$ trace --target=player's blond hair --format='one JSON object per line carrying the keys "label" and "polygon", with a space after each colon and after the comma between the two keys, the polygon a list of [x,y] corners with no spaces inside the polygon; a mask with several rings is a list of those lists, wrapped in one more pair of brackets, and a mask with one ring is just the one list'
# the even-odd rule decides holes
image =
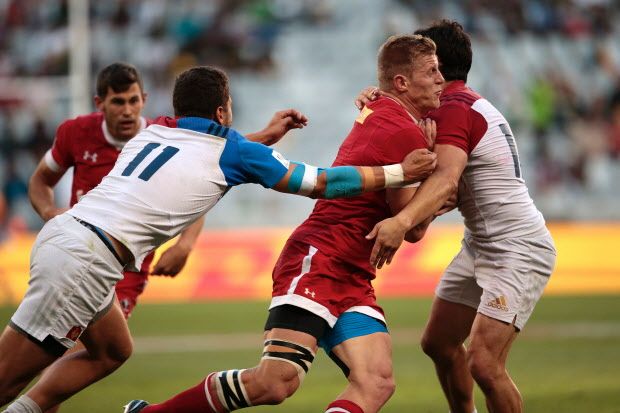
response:
{"label": "player's blond hair", "polygon": [[424,56],[432,55],[436,53],[436,45],[431,39],[418,35],[407,34],[405,35],[396,35],[389,37],[379,50],[378,57],[378,79],[380,88],[384,90],[388,90],[392,89],[392,81],[396,75],[410,76],[412,68],[419,57]]}

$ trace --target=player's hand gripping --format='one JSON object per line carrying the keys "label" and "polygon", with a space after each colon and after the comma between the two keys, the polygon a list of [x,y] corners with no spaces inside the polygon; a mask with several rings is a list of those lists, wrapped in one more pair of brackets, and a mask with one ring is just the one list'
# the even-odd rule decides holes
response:
{"label": "player's hand gripping", "polygon": [[300,112],[294,109],[286,109],[275,113],[269,123],[262,131],[255,133],[251,140],[270,146],[276,143],[283,138],[286,133],[292,129],[300,129],[307,125],[308,120],[306,116]]}
{"label": "player's hand gripping", "polygon": [[409,183],[413,183],[422,181],[430,175],[436,167],[437,159],[437,155],[427,149],[416,149],[408,154],[401,163],[405,180]]}
{"label": "player's hand gripping", "polygon": [[383,94],[377,87],[373,86],[369,86],[361,91],[359,95],[356,98],[354,102],[356,107],[360,110],[370,102],[375,100]]}
{"label": "player's hand gripping", "polygon": [[458,203],[458,191],[456,191],[452,193],[452,194],[440,209],[433,216],[438,217],[442,215],[447,213],[456,207]]}
{"label": "player's hand gripping", "polygon": [[153,275],[157,275],[175,277],[184,267],[192,249],[176,244],[165,250],[150,273]]}
{"label": "player's hand gripping", "polygon": [[380,268],[385,264],[390,264],[396,252],[402,243],[409,228],[406,223],[399,220],[398,215],[384,220],[376,224],[372,231],[366,237],[367,240],[375,239],[375,243],[372,250],[370,258],[370,262],[373,267]]}
{"label": "player's hand gripping", "polygon": [[424,118],[426,119],[422,119],[418,122],[418,126],[423,130],[425,136],[425,140],[429,149],[433,151],[437,132],[436,125],[435,121],[429,118]]}

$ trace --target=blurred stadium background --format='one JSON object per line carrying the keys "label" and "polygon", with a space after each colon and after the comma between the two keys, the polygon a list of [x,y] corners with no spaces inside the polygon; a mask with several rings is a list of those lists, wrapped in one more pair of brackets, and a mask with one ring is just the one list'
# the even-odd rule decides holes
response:
{"label": "blurred stadium background", "polygon": [[[357,113],[352,101],[361,88],[375,83],[375,52],[389,34],[412,31],[439,18],[458,19],[473,36],[474,62],[468,83],[501,109],[515,130],[527,183],[534,200],[548,221],[560,254],[548,291],[512,356],[511,367],[524,395],[527,412],[620,412],[620,104],[620,0],[233,0],[209,1],[187,0],[0,0],[0,321],[5,323],[26,289],[30,245],[42,223],[29,204],[26,184],[40,158],[50,146],[57,126],[65,118],[91,111],[96,71],[116,60],[131,62],[142,72],[148,97],[145,117],[171,113],[171,88],[175,75],[190,65],[211,64],[225,68],[231,77],[236,129],[245,133],[261,129],[276,110],[294,106],[309,116],[310,126],[285,138],[277,148],[289,157],[324,166],[330,163]],[[123,401],[139,396],[159,400],[197,382],[203,374],[214,369],[249,365],[256,362],[269,293],[271,268],[291,228],[302,221],[314,205],[310,200],[281,195],[248,186],[231,191],[208,216],[206,227],[185,271],[175,279],[152,279],[142,304],[130,322],[136,336],[136,355],[121,371],[68,402],[65,412],[114,412]],[[379,273],[376,286],[390,317],[395,339],[395,359],[399,389],[384,411],[447,411],[431,365],[416,346],[438,277],[458,248],[462,227],[458,213],[451,213],[432,226],[426,239],[399,252],[395,263]],[[283,406],[256,411],[320,412],[343,379],[324,356],[299,393]],[[58,202],[68,203],[70,173],[57,189]]]}

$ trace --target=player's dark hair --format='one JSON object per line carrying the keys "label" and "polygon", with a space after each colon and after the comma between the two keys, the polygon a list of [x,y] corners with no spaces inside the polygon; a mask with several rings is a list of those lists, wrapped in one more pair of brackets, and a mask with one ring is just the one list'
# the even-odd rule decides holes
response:
{"label": "player's dark hair", "polygon": [[473,55],[470,38],[463,28],[458,22],[444,19],[436,22],[427,28],[416,30],[415,33],[432,39],[436,43],[440,70],[443,76],[446,81],[457,80],[467,81],[468,72],[471,68]]}
{"label": "player's dark hair", "polygon": [[173,94],[173,105],[175,116],[181,116],[186,117],[193,116],[214,119],[218,107],[222,106],[226,107],[230,95],[228,77],[223,71],[213,67],[207,66],[199,66],[187,70],[179,75],[176,79]]}
{"label": "player's dark hair", "polygon": [[381,47],[378,54],[378,79],[380,87],[385,90],[392,90],[392,81],[395,76],[399,74],[404,75],[410,75],[414,62],[421,56],[434,55],[436,50],[436,45],[429,38],[418,35],[412,35],[408,34],[391,36]]}
{"label": "player's dark hair", "polygon": [[139,86],[142,93],[143,89],[143,85],[141,77],[137,69],[131,64],[120,62],[116,62],[106,67],[99,72],[96,83],[96,94],[101,98],[105,98],[110,87],[115,93],[125,92],[136,82]]}

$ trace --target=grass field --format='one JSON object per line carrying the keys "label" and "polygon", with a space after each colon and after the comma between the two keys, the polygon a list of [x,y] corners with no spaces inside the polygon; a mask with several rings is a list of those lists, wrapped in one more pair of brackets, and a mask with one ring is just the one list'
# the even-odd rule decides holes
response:
{"label": "grass field", "polygon": [[[67,413],[97,413],[120,412],[122,403],[134,397],[158,402],[196,383],[210,371],[254,366],[261,352],[261,331],[266,315],[266,303],[252,301],[139,306],[129,323],[136,340],[134,354],[128,363],[111,376],[79,394],[66,403],[63,411]],[[620,412],[620,296],[571,297],[549,296],[541,301],[532,319],[514,346],[509,362],[509,368],[523,395],[527,412],[588,412],[605,413]],[[419,349],[418,342],[430,305],[430,299],[383,300],[394,340],[394,363],[398,389],[382,412],[448,412],[430,362]],[[281,406],[261,407],[250,411],[260,412],[320,413],[345,384],[345,379],[322,351],[300,390]],[[0,308],[0,321],[5,322],[13,311],[8,308]],[[484,413],[483,398],[477,393],[477,410]]]}

